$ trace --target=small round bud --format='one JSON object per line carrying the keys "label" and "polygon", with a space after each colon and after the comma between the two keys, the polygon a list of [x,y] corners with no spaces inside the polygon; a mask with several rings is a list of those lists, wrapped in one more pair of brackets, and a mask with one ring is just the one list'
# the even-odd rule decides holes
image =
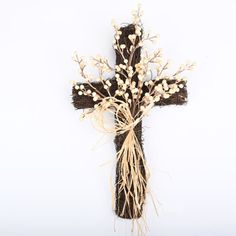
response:
{"label": "small round bud", "polygon": [[145,107],[144,106],[140,106],[140,110],[143,111],[145,110]]}
{"label": "small round bud", "polygon": [[169,94],[165,94],[164,93],[163,98],[167,99],[171,96]]}
{"label": "small round bud", "polygon": [[139,80],[142,81],[144,77],[143,75],[139,74],[138,77]]}
{"label": "small round bud", "polygon": [[149,85],[153,85],[154,83],[151,79],[149,82]]}
{"label": "small round bud", "polygon": [[139,47],[142,47],[144,45],[143,42],[139,42],[138,46],[139,44]]}
{"label": "small round bud", "polygon": [[119,71],[121,70],[119,66],[117,64],[115,67],[116,71],[120,72]]}

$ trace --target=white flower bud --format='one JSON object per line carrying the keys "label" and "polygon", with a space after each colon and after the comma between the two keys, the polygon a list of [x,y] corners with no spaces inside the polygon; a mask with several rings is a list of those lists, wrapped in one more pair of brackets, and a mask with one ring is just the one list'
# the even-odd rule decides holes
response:
{"label": "white flower bud", "polygon": [[167,99],[171,96],[170,95],[165,93],[163,96],[163,98]]}
{"label": "white flower bud", "polygon": [[105,83],[109,86],[111,86],[111,82],[108,80],[107,79]]}
{"label": "white flower bud", "polygon": [[153,85],[154,83],[151,79],[149,82],[149,85]]}
{"label": "white flower bud", "polygon": [[119,66],[117,64],[115,67],[116,71],[120,72],[119,71],[121,70]]}
{"label": "white flower bud", "polygon": [[125,83],[122,87],[123,90],[126,90],[127,89],[127,85]]}
{"label": "white flower bud", "polygon": [[163,83],[163,87],[166,92],[169,88],[169,87],[167,83]]}
{"label": "white flower bud", "polygon": [[139,31],[135,31],[135,33],[137,36],[141,36],[141,32]]}
{"label": "white flower bud", "polygon": [[128,76],[130,79],[133,75],[133,73],[131,71],[129,74],[128,72]]}
{"label": "white flower bud", "polygon": [[134,80],[131,85],[132,88],[135,88],[136,86],[136,82]]}
{"label": "white flower bud", "polygon": [[133,93],[138,93],[138,88],[135,88],[130,91]]}
{"label": "white flower bud", "polygon": [[140,41],[138,45],[140,46],[138,47],[142,47],[144,45],[142,41]]}
{"label": "white flower bud", "polygon": [[138,77],[139,80],[142,81],[144,77],[143,75],[139,74]]}

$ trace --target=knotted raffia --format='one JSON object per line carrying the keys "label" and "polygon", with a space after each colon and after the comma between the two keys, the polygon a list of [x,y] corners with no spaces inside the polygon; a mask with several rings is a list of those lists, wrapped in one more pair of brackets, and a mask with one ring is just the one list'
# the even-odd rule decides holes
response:
{"label": "knotted raffia", "polygon": [[[141,137],[138,132],[141,132],[141,120],[146,115],[153,105],[149,105],[142,113],[133,117],[131,113],[130,108],[127,103],[113,97],[108,97],[101,102],[96,109],[92,109],[85,113],[85,116],[90,115],[92,119],[96,122],[96,127],[100,128],[103,132],[112,133],[123,140],[123,142],[120,147],[117,147],[116,183],[115,203],[115,211],[118,216],[122,218],[133,219],[139,219],[142,215],[143,206],[146,196],[147,180],[149,177],[149,173],[144,156],[142,145],[140,139]],[[105,121],[105,117],[104,115],[105,111],[114,114],[116,119],[115,128],[107,127],[108,122]]]}
{"label": "knotted raffia", "polygon": [[116,192],[116,202],[117,202],[115,210],[117,215],[123,218],[136,219],[142,216],[143,205],[146,197],[147,175],[147,170],[142,148],[135,132],[135,128],[131,128],[127,133],[124,141],[118,153],[117,151],[117,169],[116,173],[117,177],[116,184],[117,185]]}

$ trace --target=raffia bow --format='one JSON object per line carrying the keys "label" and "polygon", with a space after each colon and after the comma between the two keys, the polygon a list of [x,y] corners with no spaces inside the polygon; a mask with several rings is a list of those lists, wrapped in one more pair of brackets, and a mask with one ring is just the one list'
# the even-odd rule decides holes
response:
{"label": "raffia bow", "polygon": [[[146,197],[147,181],[150,175],[147,167],[142,148],[135,132],[135,128],[146,114],[147,115],[153,104],[146,107],[144,111],[133,116],[128,104],[123,101],[113,97],[106,97],[97,105],[96,109],[92,109],[85,113],[83,117],[90,116],[95,122],[95,127],[99,128],[102,131],[108,133],[112,133],[116,135],[126,134],[126,137],[120,149],[117,153],[117,163],[119,162],[118,174],[120,178],[118,183],[115,183],[119,186],[117,195],[117,199],[121,193],[125,196],[123,206],[119,211],[121,211],[121,216],[127,213],[127,208],[129,213],[132,218],[137,219],[142,215],[142,207]],[[111,128],[106,126],[108,123],[105,117],[105,112],[112,113],[115,117],[115,127]],[[142,169],[146,170],[143,173]]]}

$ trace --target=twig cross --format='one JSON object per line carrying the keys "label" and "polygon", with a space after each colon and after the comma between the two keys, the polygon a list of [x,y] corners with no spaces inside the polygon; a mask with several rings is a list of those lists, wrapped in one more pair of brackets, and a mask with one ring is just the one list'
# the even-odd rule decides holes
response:
{"label": "twig cross", "polygon": [[[180,105],[184,104],[187,100],[186,80],[178,77],[180,73],[192,66],[182,67],[172,76],[163,75],[163,71],[167,68],[167,63],[159,67],[156,77],[144,80],[148,73],[148,63],[159,63],[160,55],[160,51],[151,56],[141,57],[141,49],[143,45],[143,30],[139,25],[131,24],[124,27],[117,28],[116,32],[114,45],[116,56],[115,76],[111,79],[104,79],[102,73],[100,75],[100,81],[96,82],[91,82],[84,71],[85,65],[82,59],[76,57],[76,61],[80,64],[81,74],[86,80],[86,83],[74,83],[72,93],[73,104],[76,109],[85,109],[90,108],[91,113],[95,110],[105,101],[109,103],[110,99],[114,98],[113,103],[114,105],[118,100],[125,104],[129,109],[132,119],[138,121],[130,128],[133,132],[131,138],[129,130],[123,130],[123,132],[117,132],[114,140],[117,156],[115,192],[115,212],[119,217],[129,219],[136,219],[142,216],[143,206],[145,200],[148,175],[148,171],[145,164],[142,142],[142,124],[141,117],[147,107],[171,105],[171,104]],[[106,60],[99,59],[95,59],[96,66],[102,71],[105,67],[108,71],[111,69]],[[115,113],[115,124],[121,121],[127,122],[124,114],[119,111]],[[136,144],[131,147],[126,143],[127,139],[136,141]]]}

